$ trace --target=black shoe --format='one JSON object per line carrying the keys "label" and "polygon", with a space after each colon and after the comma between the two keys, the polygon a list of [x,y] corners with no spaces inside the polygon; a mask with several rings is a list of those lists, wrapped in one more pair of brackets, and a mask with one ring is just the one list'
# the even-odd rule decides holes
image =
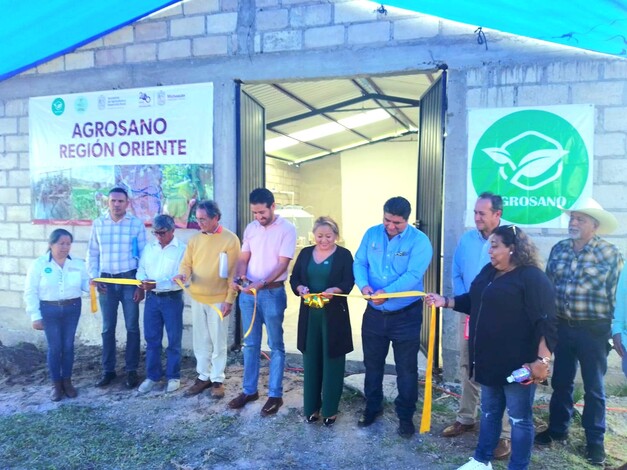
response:
{"label": "black shoe", "polygon": [[133,389],[137,387],[139,383],[139,379],[138,375],[136,371],[128,371],[127,374],[125,384],[126,388],[131,389]]}
{"label": "black shoe", "polygon": [[327,427],[329,427],[333,426],[336,421],[336,417],[332,417],[328,418],[323,418],[323,425]]}
{"label": "black shoe", "polygon": [[97,387],[104,387],[109,385],[116,377],[116,373],[114,372],[105,372],[100,379],[95,385]]}
{"label": "black shoe", "polygon": [[357,423],[358,427],[367,427],[371,425],[375,420],[383,414],[382,410],[373,413],[366,410],[359,419]]}
{"label": "black shoe", "polygon": [[603,466],[606,459],[606,455],[603,444],[588,444],[586,451],[586,457],[589,462],[593,465],[599,466]]}
{"label": "black shoe", "polygon": [[306,422],[311,424],[316,422],[320,419],[319,415],[318,415],[314,413],[306,417],[305,420]]}
{"label": "black shoe", "polygon": [[407,439],[411,438],[415,433],[416,430],[412,420],[406,420],[404,419],[399,421],[399,426],[397,431],[400,436]]}
{"label": "black shoe", "polygon": [[541,446],[550,444],[554,441],[561,442],[565,442],[568,437],[568,433],[562,434],[554,433],[547,429],[547,430],[537,434],[534,439],[534,443]]}

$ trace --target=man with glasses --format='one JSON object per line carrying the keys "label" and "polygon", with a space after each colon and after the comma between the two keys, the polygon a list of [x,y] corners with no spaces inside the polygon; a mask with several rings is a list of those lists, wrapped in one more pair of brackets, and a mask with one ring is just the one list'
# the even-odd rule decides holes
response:
{"label": "man with glasses", "polygon": [[[468,231],[460,238],[453,258],[452,275],[453,292],[455,296],[469,292],[471,283],[480,271],[490,260],[488,253],[489,246],[488,239],[493,232],[500,224],[503,211],[503,201],[501,196],[489,192],[485,192],[479,195],[474,208],[474,222],[477,229]],[[454,423],[446,427],[442,433],[443,437],[455,437],[475,429],[481,387],[470,375],[468,334],[469,322],[469,315],[462,315],[460,342],[460,378],[462,386],[462,391],[459,409]],[[503,414],[502,430],[498,444],[494,451],[494,459],[506,459],[511,453],[511,429],[507,412]]]}
{"label": "man with glasses", "polygon": [[623,266],[623,259],[617,247],[597,235],[612,233],[619,225],[613,214],[606,211],[592,197],[576,203],[565,212],[569,215],[568,238],[559,242],[552,248],[546,268],[546,273],[555,286],[558,323],[558,340],[555,352],[555,362],[551,382],[553,390],[550,403],[549,429],[536,435],[535,442],[540,445],[547,445],[554,441],[564,442],[568,437],[568,430],[573,411],[573,398],[574,382],[579,362],[585,392],[581,426],[585,429],[587,460],[593,464],[602,466],[606,457],[604,446],[605,420],[605,400],[604,377],[607,370],[607,361],[618,279]]}
{"label": "man with glasses", "polygon": [[179,274],[174,278],[190,283],[193,341],[193,348],[197,363],[198,376],[193,385],[185,392],[185,396],[194,396],[211,387],[211,397],[218,399],[223,398],[225,393],[224,384],[227,355],[228,318],[237,292],[228,286],[240,252],[240,242],[237,236],[220,224],[221,212],[216,202],[207,200],[197,203],[196,216],[201,232],[193,236],[189,241],[179,269]]}
{"label": "man with glasses", "polygon": [[182,314],[184,306],[182,290],[172,279],[177,274],[185,249],[185,244],[174,237],[175,221],[170,215],[159,215],[154,218],[152,229],[155,240],[146,246],[140,259],[136,278],[142,282],[141,288],[147,293],[144,311],[144,333],[147,345],[146,352],[146,378],[139,387],[139,392],[143,394],[151,391],[164,375],[161,360],[163,333],[164,326],[168,340],[168,345],[166,349],[166,365],[165,376],[167,380],[166,393],[175,392],[180,386],[181,345],[183,326]]}
{"label": "man with glasses", "polygon": [[[146,232],[143,222],[138,218],[127,212],[130,201],[126,190],[117,186],[108,192],[108,213],[100,217],[93,222],[88,248],[87,258],[88,272],[91,279],[99,277],[125,279],[135,279],[139,259],[146,243]],[[127,374],[125,384],[128,389],[138,386],[139,380],[137,373],[140,351],[139,303],[144,297],[144,291],[134,285],[103,283],[98,283],[99,299],[103,325],[102,330],[103,347],[102,356],[103,373],[95,387],[103,387],[108,385],[116,378],[116,330],[119,304],[121,303],[127,332],[125,358]]]}
{"label": "man with glasses", "polygon": [[[365,372],[364,391],[366,399],[366,408],[358,422],[359,427],[370,426],[383,411],[383,380],[386,357],[391,341],[396,365],[398,396],[395,401],[396,411],[399,421],[398,434],[408,439],[416,432],[413,421],[418,393],[418,355],[420,344],[420,332],[422,321],[422,299],[413,297],[406,298],[374,299],[369,301],[363,317],[362,328],[362,338]],[[433,252],[431,244],[427,236],[407,223],[412,207],[404,197],[393,197],[386,202],[383,208],[383,223],[368,229],[355,256],[354,265],[355,281],[362,294],[369,296],[415,290],[424,291],[423,277],[431,261]]]}

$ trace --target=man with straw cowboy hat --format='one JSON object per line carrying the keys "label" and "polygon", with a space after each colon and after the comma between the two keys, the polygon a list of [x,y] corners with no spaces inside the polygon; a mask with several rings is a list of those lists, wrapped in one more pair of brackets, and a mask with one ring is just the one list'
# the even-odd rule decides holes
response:
{"label": "man with straw cowboy hat", "polygon": [[550,405],[549,429],[536,435],[535,442],[540,445],[547,445],[554,441],[565,441],[568,436],[568,429],[573,410],[573,397],[574,381],[579,361],[585,391],[582,421],[587,443],[586,457],[592,464],[602,465],[605,460],[604,440],[605,426],[605,401],[604,378],[607,368],[608,341],[611,335],[611,323],[614,311],[617,282],[623,266],[623,260],[618,248],[598,236],[615,231],[618,225],[616,218],[604,209],[591,197],[562,210],[569,216],[568,233],[570,238],[559,242],[552,248],[547,264],[546,273],[555,286],[558,322],[558,342],[555,352],[555,362],[551,383],[553,390]]}

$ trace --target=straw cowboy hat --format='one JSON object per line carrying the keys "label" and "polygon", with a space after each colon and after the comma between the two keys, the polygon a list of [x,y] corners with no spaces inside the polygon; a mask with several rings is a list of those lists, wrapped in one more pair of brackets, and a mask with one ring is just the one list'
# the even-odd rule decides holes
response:
{"label": "straw cowboy hat", "polygon": [[614,232],[618,227],[618,222],[614,215],[603,209],[598,202],[591,198],[587,198],[577,202],[568,209],[560,208],[563,212],[569,214],[572,212],[577,212],[585,214],[595,219],[599,224],[597,230],[597,234],[608,234]]}

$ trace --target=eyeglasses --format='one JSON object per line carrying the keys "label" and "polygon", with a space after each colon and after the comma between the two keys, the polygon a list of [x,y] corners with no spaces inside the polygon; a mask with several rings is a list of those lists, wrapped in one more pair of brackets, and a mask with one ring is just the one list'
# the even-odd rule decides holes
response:
{"label": "eyeglasses", "polygon": [[163,236],[169,232],[169,230],[154,230],[152,231],[153,235],[158,236]]}
{"label": "eyeglasses", "polygon": [[512,240],[514,244],[515,243],[517,238],[517,226],[513,224],[509,225],[502,227],[506,229],[511,229],[513,236]]}

